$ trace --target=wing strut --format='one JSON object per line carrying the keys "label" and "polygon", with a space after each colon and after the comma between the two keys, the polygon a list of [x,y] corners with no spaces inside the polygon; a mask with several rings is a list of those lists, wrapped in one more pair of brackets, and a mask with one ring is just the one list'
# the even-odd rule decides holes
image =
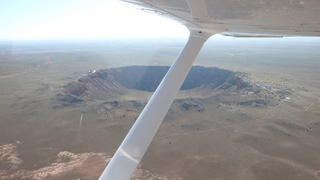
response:
{"label": "wing strut", "polygon": [[178,56],[149,101],[143,110],[131,129],[118,149],[104,171],[98,180],[129,180],[134,172],[146,151],[160,125],[180,88],[193,64],[194,61],[206,40],[213,35],[212,33],[204,32],[197,30],[190,30],[190,34],[188,42]]}

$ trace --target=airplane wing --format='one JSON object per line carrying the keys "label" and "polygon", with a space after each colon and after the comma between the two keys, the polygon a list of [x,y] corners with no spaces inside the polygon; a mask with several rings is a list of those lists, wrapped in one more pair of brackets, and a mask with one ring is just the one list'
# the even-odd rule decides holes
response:
{"label": "airplane wing", "polygon": [[320,0],[121,0],[133,4],[144,11],[160,15],[177,21],[187,26],[190,32],[189,40],[167,73],[122,143],[104,171],[98,180],[112,179],[113,180],[130,179],[152,140],[162,121],[188,73],[194,61],[206,40],[214,34],[220,34],[228,36],[241,37],[271,37],[294,36],[320,36]]}
{"label": "airplane wing", "polygon": [[137,8],[143,11],[159,15],[176,21],[189,27],[194,27],[215,30],[222,30],[221,35],[240,37],[264,37],[269,36],[273,37],[282,36],[320,36],[320,0],[186,0],[121,0],[133,4]]}

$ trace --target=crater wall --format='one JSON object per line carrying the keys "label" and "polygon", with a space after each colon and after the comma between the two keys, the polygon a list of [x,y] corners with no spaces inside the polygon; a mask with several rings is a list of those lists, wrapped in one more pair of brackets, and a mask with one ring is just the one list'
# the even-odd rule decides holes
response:
{"label": "crater wall", "polygon": [[[127,93],[131,90],[136,90],[154,92],[170,67],[168,66],[126,66],[128,67],[115,68],[98,70],[97,72],[81,78],[77,81],[70,83],[64,87],[64,92],[78,97],[82,97],[94,99],[107,99],[111,97],[115,97],[118,95],[122,95]],[[211,90],[219,88],[225,90],[232,88],[242,89],[248,85],[238,77],[231,71],[214,67],[193,66],[188,75],[180,90],[187,90],[200,87],[204,89],[211,89]]]}

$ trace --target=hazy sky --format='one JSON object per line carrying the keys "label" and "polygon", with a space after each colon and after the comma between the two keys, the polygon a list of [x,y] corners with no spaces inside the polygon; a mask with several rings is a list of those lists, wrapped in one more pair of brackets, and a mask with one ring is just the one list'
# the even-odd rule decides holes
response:
{"label": "hazy sky", "polygon": [[174,22],[160,17],[137,10],[116,0],[29,0],[0,0],[0,39],[41,39],[64,38],[93,38],[116,37],[178,37],[184,37],[188,36],[188,31],[185,27]]}

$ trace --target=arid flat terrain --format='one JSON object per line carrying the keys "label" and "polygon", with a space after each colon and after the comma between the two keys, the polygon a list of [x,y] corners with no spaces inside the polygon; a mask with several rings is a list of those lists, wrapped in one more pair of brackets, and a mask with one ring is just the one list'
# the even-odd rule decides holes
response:
{"label": "arid flat terrain", "polygon": [[[154,139],[132,179],[180,179],[189,180],[204,179],[283,180],[287,179],[314,180],[320,179],[320,61],[320,39],[250,39],[212,38],[204,47],[180,92],[170,108]],[[22,179],[26,180],[59,179],[89,180],[98,178],[152,94],[168,67],[182,48],[185,41],[180,39],[114,40],[94,41],[31,42],[17,42],[12,46],[4,42],[0,43],[1,50],[0,63],[0,178],[5,180]]]}

